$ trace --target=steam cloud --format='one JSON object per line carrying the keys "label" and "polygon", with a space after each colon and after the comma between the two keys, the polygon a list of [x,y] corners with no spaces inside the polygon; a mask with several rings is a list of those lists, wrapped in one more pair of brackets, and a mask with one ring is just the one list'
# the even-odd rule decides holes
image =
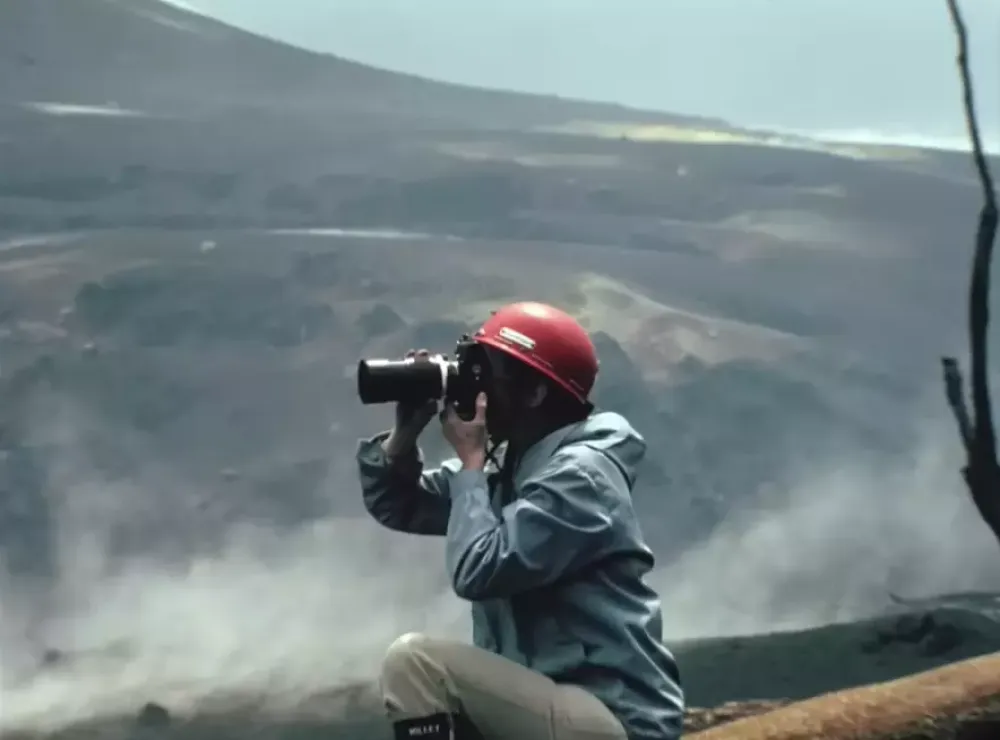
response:
{"label": "steam cloud", "polygon": [[[112,531],[123,523],[166,516],[197,519],[201,497],[212,495],[173,479],[167,466],[150,454],[139,479],[127,485],[105,481],[83,456],[52,460],[56,489],[58,583],[52,591],[36,592],[10,572],[0,576],[0,631],[3,725],[55,724],[92,713],[129,710],[152,698],[178,707],[206,696],[259,692],[291,698],[372,678],[385,646],[399,633],[415,630],[466,638],[468,630],[467,608],[446,590],[441,542],[387,532],[368,520],[328,519],[287,532],[249,523],[232,524],[222,550],[206,555],[117,560],[108,554]],[[994,544],[957,481],[958,453],[952,430],[940,419],[930,424],[911,465],[891,470],[858,470],[845,460],[811,461],[798,486],[772,510],[731,518],[710,539],[654,573],[663,598],[668,640],[707,635],[760,632],[859,617],[883,609],[889,587],[910,595],[999,585]],[[63,403],[40,420],[38,433],[72,436],[95,422]],[[38,675],[30,668],[44,645],[76,653],[78,663]],[[346,469],[329,480],[331,490],[358,486]]]}

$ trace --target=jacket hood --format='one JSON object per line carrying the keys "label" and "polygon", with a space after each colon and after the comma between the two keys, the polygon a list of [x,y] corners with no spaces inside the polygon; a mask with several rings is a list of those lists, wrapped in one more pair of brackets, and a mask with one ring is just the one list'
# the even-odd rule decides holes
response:
{"label": "jacket hood", "polygon": [[647,446],[641,434],[633,428],[629,421],[619,414],[612,412],[596,412],[583,421],[568,428],[565,433],[554,448],[559,449],[572,445],[585,445],[601,452],[611,458],[624,473],[630,485],[634,485],[638,466],[644,458]]}

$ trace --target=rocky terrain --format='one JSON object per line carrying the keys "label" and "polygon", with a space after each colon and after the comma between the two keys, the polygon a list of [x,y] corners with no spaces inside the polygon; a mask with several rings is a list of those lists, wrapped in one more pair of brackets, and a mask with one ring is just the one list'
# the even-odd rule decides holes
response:
{"label": "rocky terrain", "polygon": [[[905,468],[926,428],[909,419],[937,400],[936,356],[961,342],[961,295],[977,191],[965,158],[933,151],[816,145],[779,139],[722,124],[592,104],[466,89],[402,77],[286,47],[152,1],[80,0],[66,25],[50,0],[5,0],[2,49],[17,74],[4,76],[0,106],[0,225],[9,235],[0,252],[1,443],[8,451],[2,477],[23,522],[46,519],[39,493],[65,439],[86,452],[84,477],[120,481],[155,458],[197,494],[152,506],[165,541],[201,542],[188,525],[215,532],[233,513],[277,523],[358,512],[347,468],[352,439],[386,419],[355,404],[349,370],[360,356],[400,352],[413,344],[446,350],[495,305],[515,297],[540,297],[567,305],[599,332],[603,361],[601,402],[629,414],[660,453],[641,479],[648,489],[682,491],[651,506],[648,529],[666,556],[690,542],[678,533],[706,534],[737,502],[778,501],[814,467]],[[17,551],[40,527],[3,524],[7,556],[40,568],[45,559]],[[58,411],[62,432],[42,429]],[[86,424],[86,439],[64,429]],[[120,538],[151,545],[143,533]]]}

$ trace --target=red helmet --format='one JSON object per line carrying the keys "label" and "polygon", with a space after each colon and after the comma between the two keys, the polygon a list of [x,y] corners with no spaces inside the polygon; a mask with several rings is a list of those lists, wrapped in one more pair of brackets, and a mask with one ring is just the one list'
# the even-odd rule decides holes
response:
{"label": "red helmet", "polygon": [[586,403],[595,381],[598,370],[598,362],[595,348],[586,330],[568,314],[552,306],[535,302],[520,302],[508,305],[494,312],[473,337],[476,342],[493,348],[530,366],[568,391],[582,403]]}

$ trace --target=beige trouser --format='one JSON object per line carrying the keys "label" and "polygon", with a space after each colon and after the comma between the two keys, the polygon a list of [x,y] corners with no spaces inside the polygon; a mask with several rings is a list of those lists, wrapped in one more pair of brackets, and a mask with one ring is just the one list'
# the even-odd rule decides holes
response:
{"label": "beige trouser", "polygon": [[418,718],[444,712],[464,715],[487,740],[628,740],[623,727],[602,702],[578,686],[557,684],[548,678],[505,658],[473,646],[416,634],[406,634],[391,645],[383,662],[379,684],[390,721]]}

